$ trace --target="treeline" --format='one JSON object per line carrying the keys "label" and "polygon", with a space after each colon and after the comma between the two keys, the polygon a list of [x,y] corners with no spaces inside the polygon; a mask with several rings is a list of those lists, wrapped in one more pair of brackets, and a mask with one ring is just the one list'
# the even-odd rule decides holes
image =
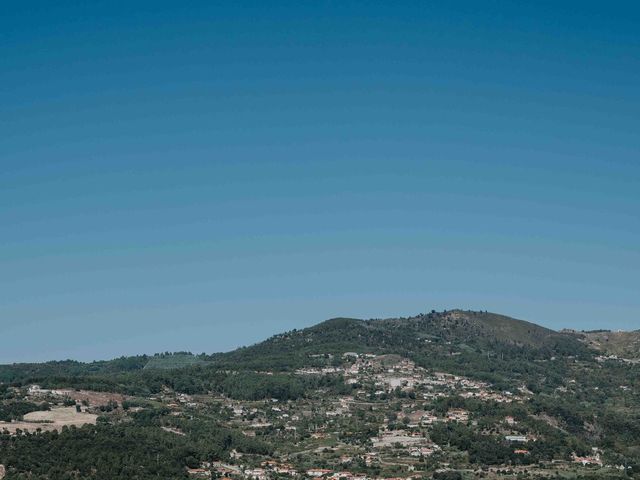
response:
{"label": "treeline", "polygon": [[36,411],[48,410],[51,408],[46,404],[37,404],[26,401],[10,401],[8,402],[0,403],[0,421],[9,422],[13,420],[21,420],[25,414]]}
{"label": "treeline", "polygon": [[167,419],[168,409],[151,409],[133,414],[131,422],[112,425],[101,421],[96,425],[87,425],[81,428],[65,427],[59,432],[26,433],[16,436],[0,433],[0,464],[4,464],[8,470],[7,480],[26,479],[67,480],[104,479],[115,480],[171,478],[187,478],[186,467],[197,468],[202,462],[224,459],[232,449],[249,454],[272,454],[272,448],[261,441],[246,437],[239,432],[219,427],[210,423],[171,418],[187,435],[177,435],[158,428]]}
{"label": "treeline", "polygon": [[27,382],[32,382],[46,378],[113,374],[141,370],[148,362],[150,357],[146,355],[123,357],[106,361],[98,361],[86,363],[70,360],[39,363],[25,363],[0,365],[0,383],[9,384],[21,384]]}
{"label": "treeline", "polygon": [[91,374],[42,376],[26,377],[12,383],[17,386],[23,386],[33,383],[37,383],[46,388],[69,388],[115,392],[132,395],[147,396],[159,393],[165,386],[177,392],[189,394],[203,394],[211,392],[226,395],[234,399],[251,400],[274,398],[284,401],[303,397],[311,391],[324,388],[336,394],[349,392],[352,387],[346,386],[342,376],[303,376],[287,373],[260,373],[248,371],[221,371],[214,367],[197,365],[178,369],[143,369],[130,372],[123,372],[112,374]]}
{"label": "treeline", "polygon": [[190,457],[195,453],[184,439],[156,428],[121,425],[117,426],[105,425],[97,425],[78,428],[63,428],[60,434],[54,431],[37,434],[25,434],[16,436],[0,435],[0,462],[7,466],[8,472],[6,480],[19,479],[37,479],[58,480],[107,478],[115,480],[166,478],[186,478],[185,468]]}

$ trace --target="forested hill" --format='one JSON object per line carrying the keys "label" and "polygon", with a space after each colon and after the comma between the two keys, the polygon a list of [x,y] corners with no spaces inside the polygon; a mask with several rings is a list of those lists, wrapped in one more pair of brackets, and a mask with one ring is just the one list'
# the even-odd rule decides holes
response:
{"label": "forested hill", "polygon": [[188,352],[165,353],[118,358],[113,360],[84,363],[71,360],[0,366],[0,381],[11,382],[15,376],[54,376],[62,372],[66,374],[110,374],[142,370],[183,368],[196,365],[229,364],[236,368],[251,368],[265,366],[288,369],[307,363],[310,357],[321,354],[340,354],[351,351],[377,353],[408,353],[475,352],[491,356],[497,350],[526,351],[536,355],[585,352],[585,346],[580,335],[556,331],[528,322],[489,312],[451,310],[396,318],[363,320],[350,318],[334,318],[305,329],[291,331],[276,335],[262,342],[225,353],[193,355]]}
{"label": "forested hill", "polygon": [[324,367],[341,364],[345,353],[397,354],[415,361],[419,366],[468,375],[507,387],[524,382],[549,388],[560,384],[566,363],[577,358],[591,362],[599,352],[591,347],[579,335],[558,332],[524,321],[486,312],[451,310],[400,318],[363,320],[346,318],[331,319],[309,328],[282,333],[257,344],[225,353],[193,355],[185,352],[119,358],[114,360],[86,363],[72,361],[0,366],[0,383],[18,385],[41,383],[46,385],[130,392],[158,391],[165,384],[182,391],[202,391],[218,387],[227,373],[232,371],[259,372],[269,371],[287,374],[303,367]]}
{"label": "forested hill", "polygon": [[289,368],[308,363],[309,359],[320,354],[341,354],[349,351],[375,353],[397,353],[434,359],[438,357],[465,354],[488,356],[510,354],[541,358],[562,355],[587,354],[588,350],[576,335],[559,332],[528,322],[493,313],[455,310],[398,318],[362,320],[346,318],[331,319],[309,328],[282,333],[255,345],[212,357],[216,362],[256,366],[268,364],[270,368]]}

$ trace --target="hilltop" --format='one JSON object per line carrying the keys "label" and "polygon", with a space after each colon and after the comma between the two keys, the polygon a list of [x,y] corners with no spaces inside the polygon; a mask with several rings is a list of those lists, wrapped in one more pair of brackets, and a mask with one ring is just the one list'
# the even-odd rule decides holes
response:
{"label": "hilltop", "polygon": [[442,311],[407,317],[363,320],[350,318],[334,318],[303,330],[294,330],[274,336],[263,342],[213,357],[218,362],[232,362],[236,365],[243,364],[267,363],[271,368],[291,368],[307,362],[308,356],[327,353],[339,354],[351,351],[368,351],[372,353],[401,353],[411,356],[421,356],[435,359],[463,353],[490,357],[505,351],[528,354],[534,357],[550,357],[554,355],[587,353],[587,348],[576,336],[556,331],[525,321],[494,313],[458,310]]}
{"label": "hilltop", "polygon": [[[130,393],[157,391],[163,384],[190,392],[230,388],[231,380],[224,386],[228,372],[245,372],[249,375],[266,371],[288,374],[302,368],[323,368],[342,365],[344,354],[350,352],[380,355],[395,354],[411,360],[421,367],[446,371],[493,383],[506,389],[526,385],[531,390],[548,391],[563,385],[567,367],[572,361],[593,362],[603,351],[583,334],[555,331],[533,323],[490,312],[468,311],[458,309],[397,318],[375,319],[333,318],[308,328],[278,334],[262,342],[225,353],[193,355],[189,352],[167,353],[120,358],[115,360],[86,363],[70,361],[0,366],[0,382],[16,385],[38,384]],[[271,377],[269,384],[286,384],[286,394],[299,395],[306,387],[282,378]]]}

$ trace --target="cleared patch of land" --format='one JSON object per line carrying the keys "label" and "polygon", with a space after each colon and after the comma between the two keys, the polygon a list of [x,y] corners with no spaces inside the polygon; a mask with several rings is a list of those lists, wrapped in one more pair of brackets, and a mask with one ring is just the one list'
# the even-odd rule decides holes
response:
{"label": "cleared patch of land", "polygon": [[594,331],[590,332],[585,332],[584,336],[589,346],[610,355],[616,355],[621,357],[634,359],[640,357],[640,331]]}
{"label": "cleared patch of land", "polygon": [[98,416],[85,412],[77,412],[75,407],[67,407],[55,408],[49,411],[38,411],[25,414],[23,421],[7,422],[0,422],[0,431],[7,430],[11,433],[15,433],[18,430],[34,432],[39,429],[44,431],[60,430],[63,426],[69,426],[73,425],[79,427],[86,424],[95,424]]}
{"label": "cleared patch of land", "polygon": [[59,390],[58,392],[65,396],[70,398],[78,402],[87,402],[88,405],[95,406],[106,405],[113,402],[121,404],[125,398],[123,395],[117,393],[89,391],[85,390]]}

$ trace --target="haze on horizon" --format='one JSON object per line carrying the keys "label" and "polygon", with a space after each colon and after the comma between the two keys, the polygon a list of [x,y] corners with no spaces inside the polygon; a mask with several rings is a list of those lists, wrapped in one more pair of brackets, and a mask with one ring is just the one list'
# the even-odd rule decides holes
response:
{"label": "haze on horizon", "polygon": [[125,3],[56,1],[7,4],[0,19],[0,295],[0,363],[70,358],[88,360],[169,350],[224,351],[332,317],[381,318],[454,308],[494,311],[557,329],[640,329],[640,138],[637,121],[640,110],[640,7],[631,2],[517,5],[511,2],[436,4],[417,2],[251,2],[179,5],[167,1]]}

